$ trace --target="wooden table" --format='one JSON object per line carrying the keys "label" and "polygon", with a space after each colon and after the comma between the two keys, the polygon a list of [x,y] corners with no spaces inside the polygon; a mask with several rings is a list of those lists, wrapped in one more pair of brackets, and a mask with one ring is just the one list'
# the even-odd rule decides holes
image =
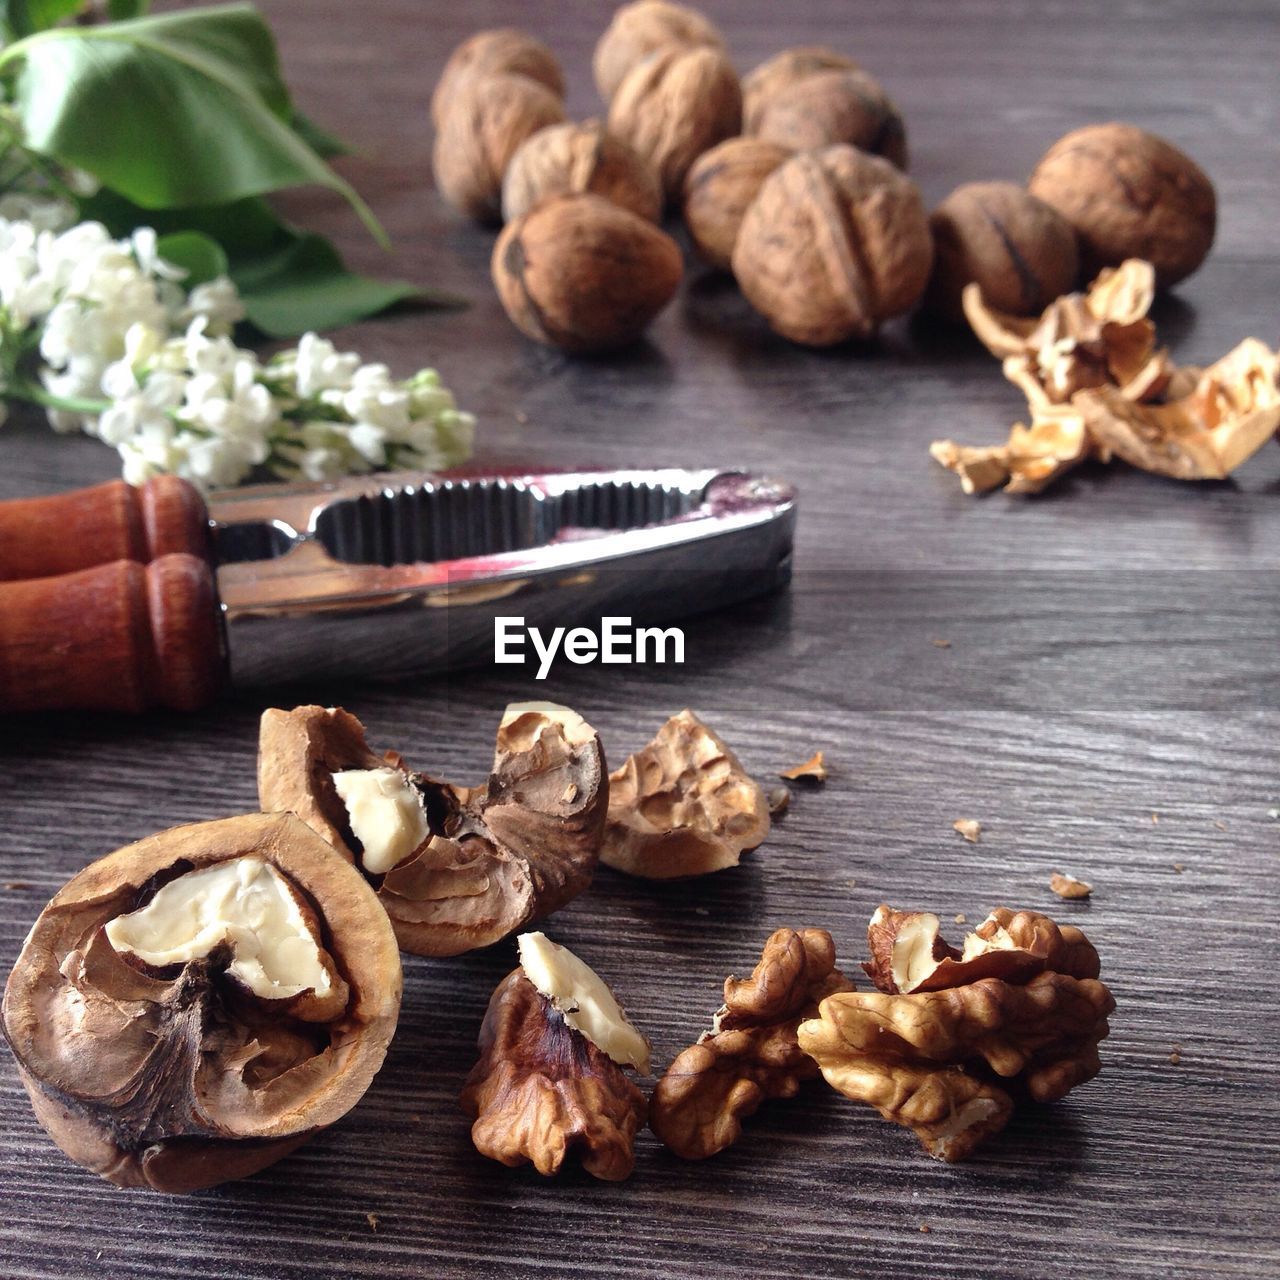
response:
{"label": "wooden table", "polygon": [[[1026,1112],[969,1165],[936,1165],[899,1129],[819,1085],[762,1111],[738,1145],[709,1164],[683,1164],[642,1135],[635,1177],[621,1186],[507,1170],[477,1156],[456,1103],[488,992],[511,964],[510,947],[445,962],[408,959],[400,1033],[368,1097],[344,1122],[256,1179],[183,1200],[115,1190],[65,1161],[37,1127],[11,1065],[0,1074],[0,1274],[15,1277],[767,1276],[1176,1277],[1276,1274],[1280,1155],[1273,954],[1278,920],[1280,451],[1268,447],[1231,484],[1180,486],[1121,468],[1084,470],[1039,501],[969,500],[925,452],[932,437],[994,441],[1022,409],[994,362],[963,336],[900,322],[872,347],[808,353],[772,338],[725,281],[696,269],[645,345],[613,360],[572,361],[523,341],[504,319],[486,279],[491,237],[450,215],[430,191],[426,97],[449,49],[475,27],[516,21],[555,45],[569,74],[571,112],[597,111],[587,65],[606,5],[547,0],[461,4],[268,2],[300,104],[362,149],[344,165],[394,234],[398,257],[385,262],[327,196],[293,198],[291,211],[337,236],[354,261],[467,293],[468,312],[390,316],[339,336],[404,373],[430,362],[479,416],[483,459],[572,464],[748,464],[791,478],[803,493],[796,579],[790,594],[691,623],[685,668],[557,670],[544,687],[505,671],[395,689],[297,687],[275,701],[341,701],[419,766],[465,780],[482,777],[499,709],[508,699],[542,695],[571,703],[599,727],[616,762],[686,703],[704,713],[762,778],[822,747],[833,767],[825,789],[800,793],[768,842],[737,871],[671,888],[608,874],[547,926],[610,978],[664,1063],[708,1024],[725,973],[748,971],[767,933],[779,924],[830,928],[847,970],[863,957],[865,920],[881,900],[979,920],[996,903],[1032,907],[1088,928],[1118,1000],[1102,1076],[1055,1107]],[[831,42],[884,78],[908,118],[915,175],[931,203],[964,179],[1024,176],[1052,139],[1091,119],[1126,118],[1172,138],[1208,167],[1222,201],[1219,243],[1207,266],[1155,310],[1178,360],[1204,364],[1250,333],[1275,341],[1280,263],[1276,7],[1247,0],[1051,6],[985,0],[708,2],[743,70],[785,43]],[[48,718],[9,722],[0,738],[0,958],[7,969],[44,901],[85,861],[156,829],[253,808],[257,697],[244,696],[196,718]],[[0,497],[56,490],[111,475],[111,453],[20,416],[0,432]],[[1094,882],[1091,901],[1063,904],[1046,887],[1055,868]],[[982,820],[982,842],[967,845],[950,827],[960,815]]]}

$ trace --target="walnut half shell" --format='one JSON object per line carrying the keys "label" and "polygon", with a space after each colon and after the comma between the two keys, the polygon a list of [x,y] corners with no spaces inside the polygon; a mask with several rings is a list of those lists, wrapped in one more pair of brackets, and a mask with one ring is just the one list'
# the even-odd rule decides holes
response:
{"label": "walnut half shell", "polygon": [[[607,803],[607,774],[602,747],[594,730],[573,711],[544,702],[508,706],[498,730],[494,762],[487,784],[469,789],[411,772],[395,752],[380,757],[368,747],[361,722],[343,710],[310,706],[264,712],[260,731],[259,792],[263,808],[294,812],[370,877],[403,950],[419,955],[447,956],[490,945],[563,905],[589,885],[597,862]],[[373,871],[334,781],[335,773],[395,769],[421,803],[428,836],[386,871]]]}
{"label": "walnut half shell", "polygon": [[42,911],[9,977],[3,1004],[3,1026],[39,1121],[68,1156],[114,1183],[172,1192],[192,1191],[259,1171],[339,1119],[358,1102],[381,1065],[398,1017],[402,982],[399,955],[385,914],[361,876],[291,814],[257,814],[176,828],[135,843],[93,863],[69,882]]}

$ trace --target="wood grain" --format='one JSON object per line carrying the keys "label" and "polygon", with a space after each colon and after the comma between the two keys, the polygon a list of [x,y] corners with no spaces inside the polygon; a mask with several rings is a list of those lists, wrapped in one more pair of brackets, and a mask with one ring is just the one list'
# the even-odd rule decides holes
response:
{"label": "wood grain", "polygon": [[[690,623],[685,668],[557,670],[546,684],[483,672],[405,688],[303,687],[276,691],[276,701],[342,702],[415,764],[465,781],[482,776],[502,703],[534,694],[568,701],[597,725],[615,762],[644,742],[667,713],[692,704],[763,778],[823,747],[834,770],[824,789],[800,792],[767,844],[736,870],[695,885],[640,885],[608,871],[548,926],[610,978],[665,1063],[708,1023],[725,973],[745,971],[778,924],[828,927],[848,969],[862,957],[864,921],[881,900],[979,919],[996,903],[1042,909],[1089,930],[1119,1001],[1101,1077],[1053,1108],[1029,1111],[969,1166],[939,1166],[908,1135],[819,1085],[762,1111],[739,1144],[708,1165],[681,1164],[643,1136],[636,1176],[619,1186],[505,1170],[476,1156],[456,1104],[488,993],[513,962],[510,947],[448,961],[409,960],[401,1028],[384,1071],[350,1118],[253,1180],[181,1201],[113,1190],[66,1162],[37,1128],[12,1068],[0,1072],[0,1275],[18,1277],[835,1276],[1004,1278],[1276,1275],[1280,1183],[1279,1016],[1266,965],[1278,918],[1280,683],[1277,665],[1280,451],[1266,450],[1231,484],[1185,487],[1124,471],[1087,471],[1041,502],[966,499],[924,451],[933,436],[994,440],[1021,408],[991,360],[965,339],[917,325],[893,325],[876,348],[807,354],[772,339],[723,281],[696,271],[645,347],[613,361],[573,361],[529,345],[509,327],[486,282],[490,236],[452,218],[428,191],[427,95],[450,47],[476,26],[518,21],[561,51],[575,115],[597,110],[587,64],[606,7],[583,0],[441,3],[267,3],[301,106],[363,148],[344,165],[391,227],[399,257],[385,263],[326,196],[291,200],[297,215],[337,233],[352,259],[469,294],[467,313],[392,316],[341,336],[402,372],[432,361],[480,417],[486,457],[596,464],[737,462],[776,470],[802,487],[797,579],[790,594]],[[1050,141],[1077,124],[1114,115],[1163,132],[1206,164],[1223,200],[1218,250],[1156,314],[1179,359],[1208,361],[1251,332],[1274,342],[1280,239],[1273,9],[1245,2],[1033,5],[1006,0],[794,4],[708,2],[744,70],[785,41],[841,44],[884,79],[908,118],[915,174],[932,202],[966,178],[1023,176]],[[0,734],[0,960],[7,968],[43,902],[86,860],[159,828],[251,808],[258,699],[240,697],[197,717],[10,719]],[[112,475],[110,452],[22,418],[3,429],[0,497],[52,491]],[[1047,889],[1055,868],[1092,882],[1093,899],[1064,904]],[[982,842],[969,846],[950,827],[959,815],[982,820]]]}

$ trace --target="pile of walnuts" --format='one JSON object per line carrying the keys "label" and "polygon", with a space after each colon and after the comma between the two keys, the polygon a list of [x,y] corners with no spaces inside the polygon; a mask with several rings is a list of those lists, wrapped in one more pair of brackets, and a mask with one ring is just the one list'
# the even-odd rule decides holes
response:
{"label": "pile of walnuts", "polygon": [[1199,267],[1215,237],[1215,195],[1206,174],[1173,146],[1129,124],[1101,124],[1075,130],[1049,148],[1026,187],[1010,182],[976,182],[959,186],[929,217],[914,183],[907,178],[907,137],[902,115],[879,82],[851,58],[824,46],[786,49],[739,80],[717,27],[696,10],[665,0],[636,0],[619,8],[595,48],[592,73],[607,108],[604,120],[565,121],[563,73],[549,48],[513,28],[479,32],[453,51],[432,99],[436,185],[453,205],[484,223],[506,222],[494,250],[491,273],[508,316],[528,337],[575,352],[612,349],[633,341],[672,298],[684,273],[681,250],[659,225],[665,209],[679,209],[697,254],[719,269],[731,270],[747,299],[781,336],[813,347],[872,337],[883,322],[921,305],[940,318],[960,322],[962,289],[975,281],[992,306],[1012,314],[1033,316],[1088,275],[1135,257],[1153,262],[1161,286],[1173,284]]}

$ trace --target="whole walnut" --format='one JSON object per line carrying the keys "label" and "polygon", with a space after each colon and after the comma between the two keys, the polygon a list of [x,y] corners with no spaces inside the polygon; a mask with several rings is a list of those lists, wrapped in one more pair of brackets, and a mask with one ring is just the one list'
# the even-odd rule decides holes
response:
{"label": "whole walnut", "polygon": [[724,42],[717,28],[696,9],[664,0],[637,0],[619,8],[597,43],[593,57],[593,73],[596,85],[604,101],[609,102],[628,73],[638,64],[653,53],[671,46],[695,47],[705,46],[724,51]]}
{"label": "whole walnut", "polygon": [[450,100],[435,139],[432,165],[439,190],[454,206],[482,222],[496,222],[500,218],[502,181],[509,161],[523,142],[540,129],[565,119],[561,100],[544,85],[523,75],[498,74],[463,80]]}
{"label": "whole walnut", "polygon": [[933,254],[927,217],[917,187],[888,161],[843,144],[794,155],[767,178],[744,218],[732,256],[732,268],[745,295],[777,332],[796,342],[820,346],[873,335],[882,321],[909,310],[921,296],[929,277]]}
{"label": "whole walnut", "polygon": [[602,121],[591,120],[581,123],[564,123],[546,127],[525,141],[509,163],[503,183],[502,208],[504,219],[512,220],[552,196],[588,192],[599,195],[655,223],[662,213],[663,196],[655,171],[628,144],[608,133]]}
{"label": "whole walnut", "polygon": [[746,134],[756,134],[765,107],[776,95],[801,80],[819,72],[857,69],[857,62],[825,46],[808,46],[783,51],[760,65],[743,78],[743,129]]}
{"label": "whole walnut", "polygon": [[746,137],[729,138],[700,156],[686,175],[684,190],[684,218],[695,247],[706,260],[720,268],[729,269],[734,244],[744,216],[766,178],[792,154],[789,150],[761,139]]}
{"label": "whole walnut", "polygon": [[565,91],[563,74],[555,55],[543,44],[513,27],[478,32],[466,40],[453,51],[433,92],[431,103],[431,117],[437,128],[441,125],[451,99],[464,81],[494,74],[508,73],[523,75],[542,84],[558,98],[563,99]]}
{"label": "whole walnut", "polygon": [[501,301],[513,323],[532,339],[576,353],[616,348],[635,340],[675,293],[682,275],[682,258],[677,244],[654,224],[595,194],[555,197],[507,224],[496,242],[492,259],[492,273]]}
{"label": "whole walnut", "polygon": [[674,46],[649,56],[628,74],[613,97],[608,114],[608,129],[625,140],[656,169],[667,199],[678,198],[687,172],[698,156],[719,142],[739,132],[741,121],[741,93],[737,76],[725,55],[715,48]]}
{"label": "whole walnut", "polygon": [[1015,315],[1038,315],[1056,298],[1074,289],[1080,268],[1075,231],[1059,213],[1013,182],[972,182],[956,188],[938,207],[930,218],[935,254],[933,273],[925,297],[926,308],[951,321],[963,320],[961,294],[966,284],[977,281],[987,306]]}
{"label": "whole walnut", "polygon": [[753,134],[796,150],[808,150],[839,143],[851,144],[866,152],[883,156],[903,170],[908,166],[905,127],[900,113],[877,80],[864,71],[852,69],[820,71],[802,78],[774,93],[762,107]]}
{"label": "whole walnut", "polygon": [[1188,276],[1201,265],[1213,243],[1216,227],[1216,196],[1210,179],[1187,155],[1159,137],[1126,123],[1091,125],[1069,133],[1053,145],[1040,160],[1027,186],[1031,193],[1056,209],[1074,226],[1079,239],[1085,274],[1091,276],[1105,266],[1117,266],[1128,258],[1143,258],[1155,265],[1158,284],[1165,288]]}

